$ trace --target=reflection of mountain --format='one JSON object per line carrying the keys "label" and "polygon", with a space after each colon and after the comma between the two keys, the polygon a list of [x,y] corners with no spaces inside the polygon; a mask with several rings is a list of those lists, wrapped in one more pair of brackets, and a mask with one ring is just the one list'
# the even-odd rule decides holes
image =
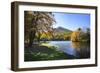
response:
{"label": "reflection of mountain", "polygon": [[59,28],[54,28],[54,32],[56,33],[60,33],[69,32],[67,33],[72,32],[71,30],[61,27],[57,27]]}

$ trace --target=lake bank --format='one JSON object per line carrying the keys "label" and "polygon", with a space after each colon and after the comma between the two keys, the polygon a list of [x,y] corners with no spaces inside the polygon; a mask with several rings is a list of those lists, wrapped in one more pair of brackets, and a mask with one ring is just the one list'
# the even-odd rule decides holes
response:
{"label": "lake bank", "polygon": [[25,59],[23,60],[28,61],[37,61],[50,60],[57,60],[70,59],[75,59],[75,57],[71,55],[69,55],[61,51],[58,51],[55,46],[48,47],[46,46],[33,45],[33,47],[31,47],[25,48],[25,52],[24,56],[26,57],[24,57]]}
{"label": "lake bank", "polygon": [[67,60],[72,59],[84,59],[82,58],[86,59],[84,58],[90,58],[90,45],[86,43],[74,42],[74,43],[70,41],[45,41],[47,42],[42,42],[39,44],[35,44],[31,47],[26,47],[25,50],[25,56],[24,54],[25,58],[25,61],[36,61],[51,60],[56,60],[69,59]]}

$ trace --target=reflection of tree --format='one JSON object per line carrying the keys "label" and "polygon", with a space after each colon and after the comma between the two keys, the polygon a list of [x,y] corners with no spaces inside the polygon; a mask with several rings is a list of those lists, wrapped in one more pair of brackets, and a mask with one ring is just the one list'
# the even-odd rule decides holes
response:
{"label": "reflection of tree", "polygon": [[89,58],[90,56],[90,44],[88,43],[76,42],[72,42],[72,46],[76,51],[78,53],[76,53],[79,57],[80,58]]}
{"label": "reflection of tree", "polygon": [[52,34],[53,30],[52,26],[53,24],[53,22],[55,22],[53,15],[51,12],[39,12],[33,11],[35,12],[31,11],[25,11],[25,40],[29,40],[30,47],[35,39],[36,40],[39,42],[41,37],[42,33],[47,34],[47,32],[50,34]]}
{"label": "reflection of tree", "polygon": [[77,42],[72,42],[72,47],[78,50],[79,52],[81,47],[82,47],[81,43]]}

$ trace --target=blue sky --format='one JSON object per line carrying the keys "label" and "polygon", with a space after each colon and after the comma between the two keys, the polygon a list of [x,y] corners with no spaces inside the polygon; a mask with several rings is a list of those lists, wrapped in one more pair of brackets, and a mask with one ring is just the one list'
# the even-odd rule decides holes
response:
{"label": "blue sky", "polygon": [[76,13],[78,14],[72,13],[53,13],[54,15],[54,19],[55,17],[56,22],[53,26],[55,27],[53,28],[60,27],[60,26],[71,30],[76,30],[78,28],[82,28],[82,29],[86,28],[90,28],[90,14],[85,14],[81,13],[83,14]]}

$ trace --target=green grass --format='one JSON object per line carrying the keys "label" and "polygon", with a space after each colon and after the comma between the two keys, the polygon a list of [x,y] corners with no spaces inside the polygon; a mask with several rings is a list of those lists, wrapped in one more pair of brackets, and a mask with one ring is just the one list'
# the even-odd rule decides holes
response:
{"label": "green grass", "polygon": [[40,46],[45,46],[49,48],[50,49],[56,49],[60,47],[56,45],[57,46],[50,45],[52,44],[45,43],[41,43]]}
{"label": "green grass", "polygon": [[[31,50],[31,53],[27,53],[27,50],[24,55],[24,60],[27,61],[37,61],[50,60],[56,60],[69,59],[75,59],[75,57],[64,53],[64,52],[57,50],[58,47],[57,46],[53,46],[46,43],[43,43],[38,46],[40,50],[41,48],[42,50],[41,45],[42,47],[45,46],[47,50],[48,51],[44,50],[47,52],[40,51],[36,52],[32,52]],[[28,47],[27,49],[29,49]],[[33,49],[34,49],[34,48],[33,47]]]}

